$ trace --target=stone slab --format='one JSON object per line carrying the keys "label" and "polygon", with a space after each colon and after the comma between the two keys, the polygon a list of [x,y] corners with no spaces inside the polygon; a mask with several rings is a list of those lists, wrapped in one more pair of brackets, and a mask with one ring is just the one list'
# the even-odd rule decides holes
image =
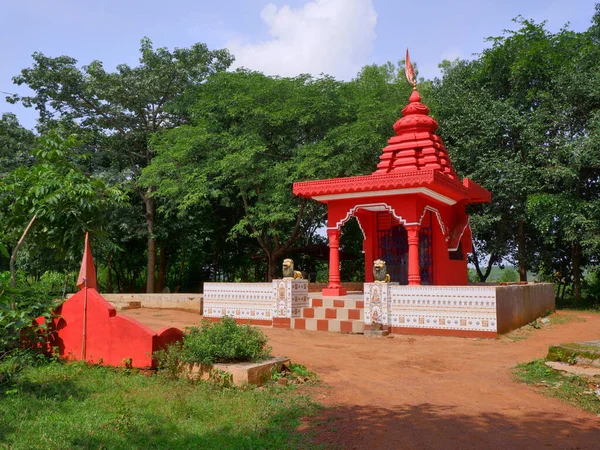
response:
{"label": "stone slab", "polygon": [[545,364],[549,367],[559,371],[588,378],[593,378],[600,377],[600,367],[593,367],[577,365],[571,365],[560,362],[552,361],[547,361]]}
{"label": "stone slab", "polygon": [[600,367],[600,340],[595,340],[593,341],[587,341],[571,343],[567,343],[558,345],[550,346],[548,351],[547,360],[555,362],[570,363],[575,361],[579,364],[590,365]]}
{"label": "stone slab", "polygon": [[280,370],[283,364],[289,365],[291,359],[284,357],[274,357],[261,362],[218,363],[211,366],[205,366],[201,364],[190,364],[185,374],[189,378],[199,378],[205,380],[209,379],[211,371],[217,370],[231,373],[233,383],[238,386],[249,384],[260,386],[266,381],[270,379],[272,369]]}

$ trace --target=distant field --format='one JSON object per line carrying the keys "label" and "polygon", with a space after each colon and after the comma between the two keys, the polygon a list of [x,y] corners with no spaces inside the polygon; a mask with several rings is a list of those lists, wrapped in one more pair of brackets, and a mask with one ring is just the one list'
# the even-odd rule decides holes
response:
{"label": "distant field", "polygon": [[[493,267],[489,276],[486,281],[491,282],[496,282],[501,279],[502,279],[505,272],[509,273],[514,271],[513,277],[507,277],[510,278],[515,278],[513,279],[506,279],[506,276],[503,281],[519,281],[518,273],[517,269],[513,266],[505,266],[504,269],[496,266]],[[527,277],[528,281],[532,281],[536,279],[536,274],[532,272],[528,272]],[[469,270],[474,270],[473,268]]]}

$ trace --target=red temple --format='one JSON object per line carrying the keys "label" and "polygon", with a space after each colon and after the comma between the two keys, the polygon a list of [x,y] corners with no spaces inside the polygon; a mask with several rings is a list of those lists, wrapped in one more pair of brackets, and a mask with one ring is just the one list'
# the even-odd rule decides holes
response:
{"label": "red temple", "polygon": [[434,285],[464,285],[468,282],[466,253],[472,251],[471,234],[465,206],[470,203],[491,203],[491,193],[468,178],[460,180],[452,166],[442,140],[435,134],[438,124],[429,114],[429,108],[423,104],[415,86],[408,105],[403,108],[401,117],[394,125],[396,136],[389,139],[388,146],[384,148],[376,171],[370,175],[293,183],[293,194],[326,203],[328,208],[328,232],[330,252],[328,287],[322,291],[324,296],[337,296],[347,294],[340,282],[339,259],[339,238],[343,224],[353,216],[357,219],[364,236],[363,250],[365,257],[365,282],[373,282],[372,266],[376,259],[384,260],[392,282],[411,285],[429,284]]}

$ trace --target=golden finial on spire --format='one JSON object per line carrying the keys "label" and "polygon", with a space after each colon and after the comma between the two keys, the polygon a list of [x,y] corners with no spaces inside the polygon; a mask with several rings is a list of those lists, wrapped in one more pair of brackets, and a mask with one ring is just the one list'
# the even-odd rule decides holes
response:
{"label": "golden finial on spire", "polygon": [[408,49],[407,48],[406,53],[405,72],[408,82],[412,85],[414,90],[418,89],[417,88],[416,78],[413,66],[410,60],[409,53]]}

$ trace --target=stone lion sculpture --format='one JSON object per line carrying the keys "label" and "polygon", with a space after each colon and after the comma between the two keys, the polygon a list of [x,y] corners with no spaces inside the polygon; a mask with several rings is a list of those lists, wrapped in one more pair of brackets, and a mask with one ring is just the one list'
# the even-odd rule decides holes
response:
{"label": "stone lion sculpture", "polygon": [[302,273],[299,271],[295,271],[294,268],[294,263],[292,259],[288,258],[286,258],[283,262],[282,270],[284,279],[302,279]]}
{"label": "stone lion sculpture", "polygon": [[391,277],[387,274],[387,270],[385,261],[379,259],[374,262],[373,269],[373,273],[375,282],[389,283]]}

